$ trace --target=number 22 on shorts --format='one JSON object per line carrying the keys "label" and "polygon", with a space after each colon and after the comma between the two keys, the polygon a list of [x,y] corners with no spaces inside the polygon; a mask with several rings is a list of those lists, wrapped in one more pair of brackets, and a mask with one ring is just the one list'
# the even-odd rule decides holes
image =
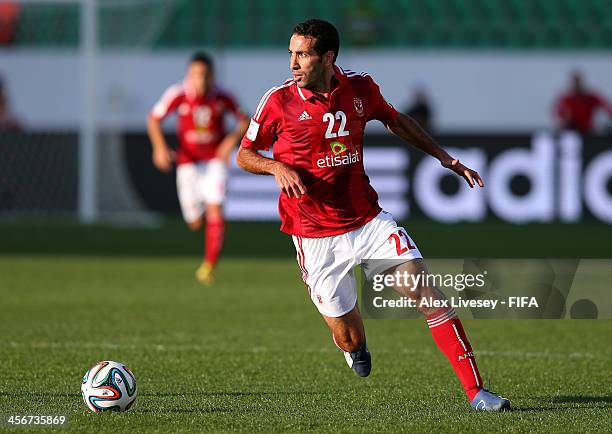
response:
{"label": "number 22 on shorts", "polygon": [[[395,242],[396,250],[397,255],[400,256],[412,249],[416,248],[412,243],[406,232],[400,229],[397,233],[391,234],[388,239],[388,242]],[[402,239],[404,239],[406,245],[402,247]]]}

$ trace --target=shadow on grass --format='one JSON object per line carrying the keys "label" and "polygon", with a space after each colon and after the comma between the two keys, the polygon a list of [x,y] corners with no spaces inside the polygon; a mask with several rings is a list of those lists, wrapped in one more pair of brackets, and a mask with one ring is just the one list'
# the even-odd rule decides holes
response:
{"label": "shadow on grass", "polygon": [[[543,402],[542,406],[534,407],[514,407],[512,411],[519,412],[542,412],[562,410],[603,409],[612,408],[612,396],[594,396],[572,395],[562,395],[564,396],[546,397],[539,397]],[[566,405],[568,404],[575,404],[573,405]]]}
{"label": "shadow on grass", "polygon": [[592,396],[570,395],[566,395],[562,396],[557,396],[552,398],[550,402],[557,403],[588,403],[611,404],[607,406],[612,406],[612,396]]}
{"label": "shadow on grass", "polygon": [[0,397],[25,397],[29,396],[52,397],[74,397],[76,396],[81,397],[81,393],[77,392],[65,393],[41,392],[22,391],[0,391]]}
{"label": "shadow on grass", "polygon": [[[139,397],[159,398],[168,397],[198,397],[202,398],[211,397],[241,397],[256,398],[271,397],[283,395],[307,395],[320,394],[319,392],[307,391],[279,391],[275,392],[265,391],[258,392],[240,391],[193,391],[184,393],[178,392],[144,393],[139,394]],[[149,413],[153,414],[180,413],[244,413],[258,411],[248,406],[239,408],[231,407],[203,407],[185,408],[143,409],[137,408],[132,411],[135,413]]]}
{"label": "shadow on grass", "polygon": [[171,397],[194,396],[199,396],[203,397],[207,396],[212,397],[218,396],[219,397],[242,397],[240,396],[249,397],[266,396],[289,395],[313,395],[315,394],[320,395],[326,392],[302,391],[263,391],[259,392],[237,391],[215,391],[211,392],[205,391],[192,391],[190,392],[172,392],[140,393],[139,396],[158,397]]}
{"label": "shadow on grass", "polygon": [[[164,414],[197,413],[205,414],[220,413],[242,413],[256,411],[248,407],[243,408],[223,407],[195,407],[173,408],[137,408],[131,409],[129,413]],[[198,396],[202,397],[211,396],[258,396],[283,394],[289,392],[281,392],[277,393],[273,392],[188,392],[186,393],[141,393],[138,397],[167,397]],[[70,398],[81,397],[81,393],[59,393],[4,391],[0,391],[0,398],[5,397],[9,398],[30,397],[53,397],[58,398],[63,397]]]}
{"label": "shadow on grass", "polygon": [[253,410],[247,408],[245,409],[234,408],[224,407],[195,407],[193,408],[167,408],[161,409],[135,408],[130,411],[132,413],[160,414],[192,413],[241,413],[248,412]]}

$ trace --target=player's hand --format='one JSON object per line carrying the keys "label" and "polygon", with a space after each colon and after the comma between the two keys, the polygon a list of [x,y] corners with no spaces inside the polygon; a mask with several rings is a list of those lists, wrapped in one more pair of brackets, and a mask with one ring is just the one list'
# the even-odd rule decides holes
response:
{"label": "player's hand", "polygon": [[224,147],[220,146],[216,154],[216,158],[222,161],[224,164],[229,165],[231,156],[232,155],[233,147]]}
{"label": "player's hand", "polygon": [[484,187],[484,183],[482,179],[478,173],[462,164],[458,159],[449,159],[441,162],[442,166],[451,170],[460,176],[464,178],[470,187],[473,188],[477,183],[481,188]]}
{"label": "player's hand", "polygon": [[175,158],[175,152],[168,148],[159,148],[154,150],[153,155],[153,162],[156,168],[163,172],[167,172],[171,171],[173,162]]}
{"label": "player's hand", "polygon": [[290,197],[294,197],[299,198],[306,194],[306,189],[298,173],[281,163],[279,163],[275,168],[273,173],[281,192],[286,194]]}

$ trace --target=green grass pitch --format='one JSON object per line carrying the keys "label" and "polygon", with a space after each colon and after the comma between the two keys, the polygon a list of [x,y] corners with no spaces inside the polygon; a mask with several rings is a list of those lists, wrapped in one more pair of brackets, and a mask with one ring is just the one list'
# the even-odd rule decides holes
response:
{"label": "green grass pitch", "polygon": [[[516,411],[506,414],[483,414],[471,412],[461,388],[444,356],[436,349],[423,320],[367,320],[366,327],[374,365],[371,377],[359,379],[346,365],[300,281],[299,270],[292,257],[260,257],[248,251],[256,241],[240,242],[244,234],[234,231],[228,240],[228,252],[219,269],[218,283],[211,287],[200,287],[192,276],[198,260],[190,253],[198,246],[190,240],[184,253],[160,232],[128,233],[130,240],[141,243],[142,252],[116,252],[127,235],[113,238],[111,229],[74,229],[90,242],[78,255],[34,243],[36,229],[21,229],[30,249],[16,249],[20,228],[0,228],[6,243],[0,247],[0,414],[61,414],[69,416],[69,431],[94,432],[240,431],[245,432],[311,431],[326,432],[527,432],[608,431],[612,425],[611,321],[495,321],[473,320],[465,322],[484,379],[492,389],[510,398]],[[91,414],[80,397],[80,379],[93,362],[105,359],[121,360],[135,372],[140,392],[134,407],[127,413]],[[290,251],[290,239],[277,234],[268,244],[287,243]],[[48,227],[50,240],[63,229]]]}

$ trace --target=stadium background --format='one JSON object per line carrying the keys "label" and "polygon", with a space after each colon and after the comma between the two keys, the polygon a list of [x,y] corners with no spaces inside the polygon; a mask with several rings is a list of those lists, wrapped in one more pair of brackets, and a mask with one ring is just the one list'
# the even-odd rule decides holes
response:
{"label": "stadium background", "polygon": [[[210,50],[216,57],[219,82],[232,91],[247,111],[252,112],[264,91],[287,78],[285,46],[291,24],[306,16],[320,16],[337,23],[342,35],[341,66],[370,72],[382,86],[383,93],[400,111],[410,103],[415,87],[424,88],[432,105],[434,136],[487,177],[489,189],[473,194],[429,160],[421,164],[420,153],[400,147],[400,142],[388,137],[380,124],[369,125],[367,165],[384,207],[401,220],[422,217],[445,223],[483,221],[492,217],[511,223],[547,222],[578,222],[588,219],[612,223],[612,173],[609,146],[610,122],[604,115],[596,118],[598,137],[556,137],[552,113],[553,101],[567,88],[571,71],[581,69],[588,83],[604,95],[611,95],[612,6],[605,1],[490,1],[484,0],[376,1],[306,2],[296,6],[270,1],[244,2],[139,0],[99,2],[89,23],[78,2],[21,2],[13,31],[0,53],[0,58],[12,108],[24,123],[24,132],[13,137],[3,134],[1,209],[3,217],[80,217],[81,221],[151,221],[156,214],[176,215],[179,209],[171,176],[160,175],[151,165],[144,118],[165,87],[181,79],[188,56],[196,47]],[[276,192],[273,180],[246,175],[233,166],[227,212],[230,220],[276,220]],[[174,126],[170,119],[166,124],[170,132]]]}
{"label": "stadium background", "polygon": [[[288,76],[286,45],[293,23],[315,16],[336,22],[341,34],[340,65],[373,74],[389,101],[401,109],[409,103],[414,86],[425,86],[434,108],[434,137],[482,172],[488,187],[482,192],[470,191],[416,151],[403,147],[379,126],[369,126],[365,162],[383,205],[401,219],[428,258],[611,258],[612,166],[610,119],[598,117],[596,134],[584,137],[556,132],[551,113],[554,100],[567,86],[572,69],[581,69],[591,87],[612,98],[612,3],[602,0],[355,0],[302,2],[218,0],[34,1],[0,2],[0,12],[19,6],[9,37],[0,46],[0,68],[13,110],[25,127],[18,133],[0,132],[0,286],[3,336],[2,359],[7,362],[0,385],[0,412],[36,410],[47,387],[59,391],[47,408],[100,428],[111,419],[86,419],[78,393],[78,378],[97,358],[128,360],[144,392],[133,420],[116,419],[143,430],[159,410],[158,426],[202,428],[254,430],[359,429],[383,430],[416,429],[489,431],[492,422],[508,429],[562,430],[572,425],[605,429],[609,404],[610,322],[500,322],[503,344],[489,333],[486,320],[470,323],[484,369],[496,372],[495,386],[518,399],[524,415],[512,420],[474,419],[456,414],[464,404],[459,396],[437,413],[421,409],[419,397],[435,402],[455,384],[422,329],[405,337],[403,321],[369,322],[372,341],[377,341],[383,371],[368,391],[345,375],[333,346],[321,348],[329,339],[303,292],[290,240],[278,231],[274,180],[245,174],[233,167],[227,209],[230,221],[218,285],[206,293],[192,279],[203,241],[189,232],[180,219],[173,174],[164,175],[154,170],[145,130],[146,113],[165,88],[182,77],[186,60],[194,49],[208,49],[217,60],[218,81],[233,92],[248,111],[253,111],[262,93]],[[432,376],[423,366],[392,365],[394,344],[408,338],[408,358],[422,358],[445,374]],[[363,425],[355,409],[328,402],[338,396],[357,403],[373,422]],[[418,388],[416,377],[428,382],[428,390],[407,397],[384,386],[393,383],[401,390]],[[303,343],[307,360],[299,349],[287,356],[284,347],[297,339]],[[534,395],[523,376],[527,368],[542,391]],[[313,363],[319,367],[310,385],[303,375]],[[269,373],[247,366],[254,360],[271,368]],[[407,404],[409,412],[387,403],[386,397]],[[395,380],[407,369],[414,374],[409,380]],[[571,366],[566,364],[565,348],[572,347]],[[192,374],[205,361],[204,377]],[[101,331],[96,317],[109,321]],[[242,321],[226,323],[233,314]],[[565,336],[555,344],[550,336]],[[172,135],[173,120],[165,124]]]}

